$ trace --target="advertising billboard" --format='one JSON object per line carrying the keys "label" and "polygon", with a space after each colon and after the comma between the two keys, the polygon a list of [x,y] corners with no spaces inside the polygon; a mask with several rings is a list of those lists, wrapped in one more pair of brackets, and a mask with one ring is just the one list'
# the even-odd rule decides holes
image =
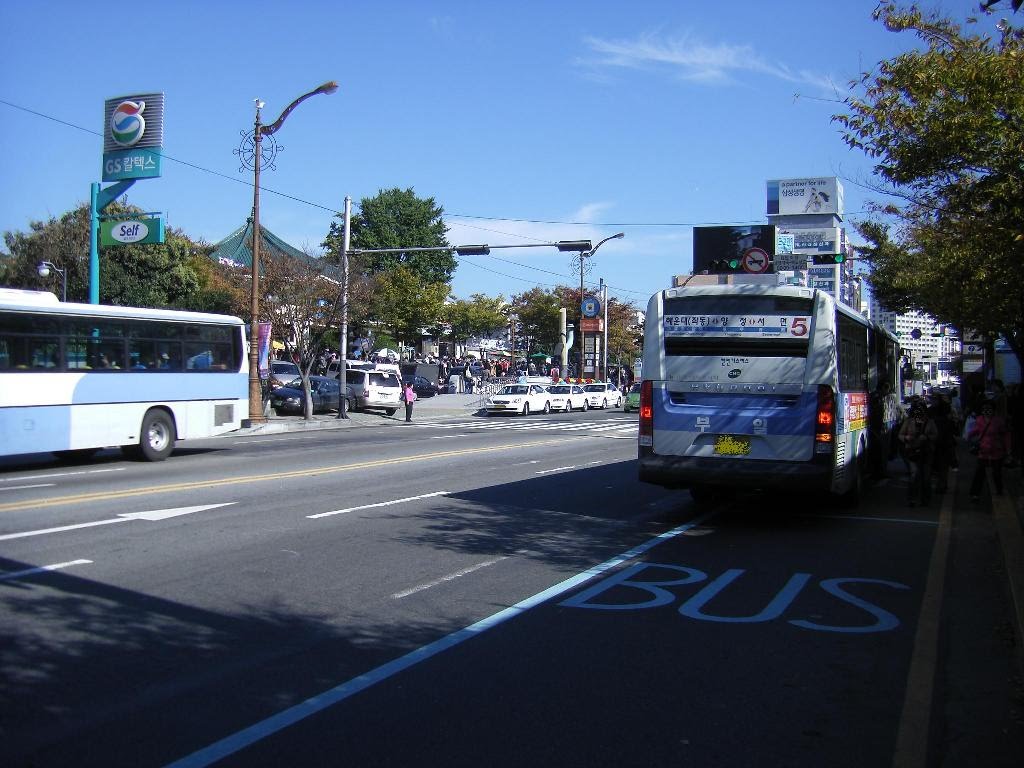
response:
{"label": "advertising billboard", "polygon": [[103,181],[116,181],[128,179],[155,178],[161,176],[161,154],[163,145],[164,93],[150,93],[115,97],[104,102],[104,112]]}
{"label": "advertising billboard", "polygon": [[843,188],[837,177],[811,177],[793,179],[771,180],[766,182],[768,215],[843,214]]}

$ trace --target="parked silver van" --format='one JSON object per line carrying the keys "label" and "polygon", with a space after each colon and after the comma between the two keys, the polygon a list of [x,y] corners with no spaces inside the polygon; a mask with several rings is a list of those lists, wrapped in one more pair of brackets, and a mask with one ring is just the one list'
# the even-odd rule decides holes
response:
{"label": "parked silver van", "polygon": [[402,391],[402,383],[398,374],[390,370],[372,369],[350,369],[346,368],[346,381],[353,388],[356,404],[356,410],[375,409],[383,409],[387,415],[392,415],[397,411],[400,405],[400,395]]}

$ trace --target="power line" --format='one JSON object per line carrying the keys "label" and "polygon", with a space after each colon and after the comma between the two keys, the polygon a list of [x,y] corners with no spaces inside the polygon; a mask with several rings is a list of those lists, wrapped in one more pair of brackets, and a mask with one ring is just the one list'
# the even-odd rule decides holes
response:
{"label": "power line", "polygon": [[[656,227],[673,227],[690,228],[700,226],[741,226],[750,222],[702,222],[698,223],[676,222],[591,222],[552,220],[446,213],[448,218],[501,222],[540,224],[567,226],[612,227],[622,228],[629,227],[645,228]],[[102,138],[102,133],[0,98],[0,104]],[[163,153],[163,159],[236,183],[253,186],[246,180],[204,167]],[[260,191],[269,193],[337,215],[341,215],[337,209],[267,187],[260,185]],[[516,237],[541,242],[540,238],[462,223],[463,226],[509,237]],[[524,268],[562,277],[560,273],[490,255],[490,258]],[[470,265],[503,277],[530,282],[527,278],[513,276],[461,259]],[[609,286],[610,290],[647,297],[648,292]],[[535,285],[553,285],[548,283],[535,283]],[[847,214],[853,216],[860,212]]]}

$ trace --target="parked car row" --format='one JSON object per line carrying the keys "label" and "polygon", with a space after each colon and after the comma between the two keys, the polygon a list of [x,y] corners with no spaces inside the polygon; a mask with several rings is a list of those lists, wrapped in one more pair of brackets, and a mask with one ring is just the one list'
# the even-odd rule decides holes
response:
{"label": "parked car row", "polygon": [[[323,376],[310,376],[310,394],[313,413],[320,413],[340,409],[341,388],[337,379]],[[273,389],[271,393],[271,406],[277,415],[296,414],[304,414],[304,397],[301,378],[296,378],[283,386]],[[357,401],[353,389],[350,385],[347,389],[347,409],[355,410]]]}
{"label": "parked car row", "polygon": [[615,384],[607,382],[596,382],[585,384],[556,383],[545,386],[537,383],[518,383],[508,385],[487,400],[485,407],[488,414],[511,413],[522,415],[538,412],[585,410],[596,408],[621,407],[623,402],[622,393]]}
{"label": "parked car row", "polygon": [[[388,415],[392,415],[399,409],[402,384],[397,373],[391,370],[368,368],[346,369],[347,408],[353,411],[382,410]],[[284,386],[276,386],[274,377],[271,378],[271,406],[278,415],[304,413],[301,379],[297,373]],[[336,376],[310,376],[311,399],[314,413],[336,410],[340,407],[340,385]]]}

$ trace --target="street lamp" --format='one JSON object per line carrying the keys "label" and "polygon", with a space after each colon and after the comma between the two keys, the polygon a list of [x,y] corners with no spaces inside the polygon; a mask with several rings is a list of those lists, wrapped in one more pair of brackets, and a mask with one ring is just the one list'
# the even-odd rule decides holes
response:
{"label": "street lamp", "polygon": [[259,327],[259,297],[260,243],[261,237],[259,215],[260,170],[262,155],[261,143],[264,136],[272,135],[278,130],[295,107],[303,101],[317,94],[333,94],[339,89],[336,81],[329,81],[296,99],[286,107],[276,121],[269,125],[262,125],[261,120],[261,111],[265,102],[255,99],[256,113],[252,139],[254,150],[254,189],[250,310],[251,314],[249,360],[249,422],[260,422],[264,420],[262,390],[259,368],[259,345],[258,341]]}
{"label": "street lamp", "polygon": [[50,261],[42,261],[37,267],[37,272],[40,277],[45,278],[49,277],[51,271],[60,275],[62,279],[62,301],[66,303],[67,297],[67,271],[58,267]]}
{"label": "street lamp", "polygon": [[579,378],[583,378],[583,373],[585,361],[585,336],[583,310],[584,296],[584,280],[585,262],[586,258],[592,257],[601,246],[606,242],[612,239],[619,239],[624,238],[624,232],[620,232],[603,239],[594,246],[588,250],[580,251],[578,255],[580,274],[580,350],[581,348]]}

